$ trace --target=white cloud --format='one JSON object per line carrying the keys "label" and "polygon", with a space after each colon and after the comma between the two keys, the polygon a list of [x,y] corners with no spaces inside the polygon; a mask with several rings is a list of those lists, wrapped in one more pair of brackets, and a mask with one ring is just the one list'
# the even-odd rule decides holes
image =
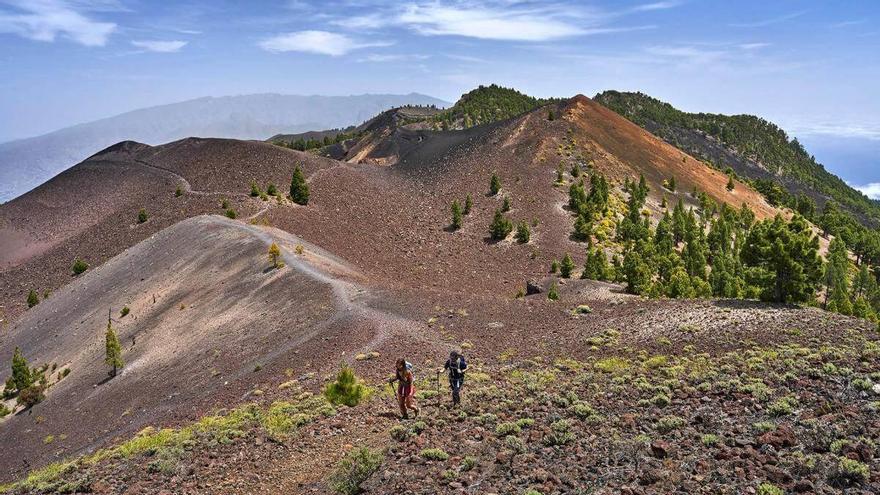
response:
{"label": "white cloud", "polygon": [[673,8],[678,6],[682,3],[679,1],[659,1],[635,6],[631,10],[636,12],[661,10]]}
{"label": "white cloud", "polygon": [[757,20],[743,23],[734,23],[728,24],[732,27],[749,28],[764,27],[785,22],[801,16],[807,13],[807,11],[799,11],[777,17]]}
{"label": "white cloud", "polygon": [[677,0],[663,1],[641,4],[629,9],[611,12],[563,2],[526,2],[514,0],[479,0],[470,2],[443,3],[439,2],[415,2],[377,12],[360,15],[352,15],[331,20],[331,24],[352,30],[374,30],[390,27],[406,28],[425,36],[457,36],[489,40],[533,42],[541,42],[581,36],[622,32],[654,28],[654,26],[618,27],[607,26],[609,22],[629,14],[673,8],[681,3]]}
{"label": "white cloud", "polygon": [[480,7],[450,6],[435,4],[408,5],[397,20],[424,35],[450,35],[484,39],[524,41],[546,41],[586,34],[584,29],[567,21],[561,20],[554,13],[535,8],[515,8],[507,9]]}
{"label": "white cloud", "polygon": [[718,61],[728,55],[726,51],[720,50],[709,50],[693,46],[686,45],[678,46],[669,46],[661,45],[648,47],[644,50],[649,55],[677,60],[691,64],[706,64]]}
{"label": "white cloud", "polygon": [[[87,2],[72,3],[61,0],[33,0],[27,1],[15,0],[7,3],[15,7],[15,11],[0,10],[0,33],[13,33],[31,40],[47,42],[54,42],[59,35],[86,46],[104,46],[110,36],[117,28],[115,23],[97,21],[88,17],[77,8],[86,9],[90,6]],[[107,9],[103,3],[98,3],[95,8],[102,10]]]}
{"label": "white cloud", "polygon": [[880,183],[870,183],[865,185],[859,186],[855,186],[856,189],[860,191],[871,199],[880,200]]}
{"label": "white cloud", "polygon": [[770,46],[770,43],[758,42],[751,43],[747,43],[739,44],[738,47],[744,50],[755,50],[763,48]]}
{"label": "white cloud", "polygon": [[160,53],[170,53],[177,52],[189,43],[185,41],[174,40],[170,41],[146,40],[135,40],[130,43],[136,47],[141,48],[148,51]]}
{"label": "white cloud", "polygon": [[417,61],[429,59],[431,57],[427,55],[413,54],[369,54],[364,57],[357,60],[360,62],[372,62],[377,63],[407,61]]}
{"label": "white cloud", "polygon": [[310,30],[280,34],[260,42],[259,46],[265,50],[277,53],[292,51],[337,56],[344,55],[352,51],[364,48],[388,46],[392,43],[384,42],[359,42],[346,35],[324,31]]}

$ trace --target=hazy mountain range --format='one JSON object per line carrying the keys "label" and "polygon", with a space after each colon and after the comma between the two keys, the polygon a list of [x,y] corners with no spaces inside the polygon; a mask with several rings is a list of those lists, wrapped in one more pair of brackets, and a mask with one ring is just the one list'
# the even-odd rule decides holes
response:
{"label": "hazy mountain range", "polygon": [[349,96],[311,96],[264,94],[203,98],[131,111],[112,117],[65,128],[40,136],[0,144],[0,202],[6,202],[24,193],[96,152],[122,140],[132,140],[149,144],[159,144],[191,136],[249,139],[264,139],[278,133],[342,127],[362,122],[389,108],[409,104],[447,106],[446,102],[426,95],[411,93],[406,95],[372,94]]}

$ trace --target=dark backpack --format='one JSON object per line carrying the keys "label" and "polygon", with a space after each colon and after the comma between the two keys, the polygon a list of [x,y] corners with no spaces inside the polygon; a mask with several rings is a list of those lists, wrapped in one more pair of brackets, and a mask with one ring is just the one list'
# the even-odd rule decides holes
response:
{"label": "dark backpack", "polygon": [[463,377],[466,369],[467,369],[467,365],[464,357],[460,355],[454,363],[450,358],[449,363],[449,373],[450,377],[454,379],[458,379]]}

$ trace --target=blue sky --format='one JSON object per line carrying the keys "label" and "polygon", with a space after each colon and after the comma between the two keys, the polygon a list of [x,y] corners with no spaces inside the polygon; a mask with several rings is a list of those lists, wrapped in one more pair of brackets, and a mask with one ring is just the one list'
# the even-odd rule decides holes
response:
{"label": "blue sky", "polygon": [[821,161],[848,161],[825,165],[855,184],[880,183],[880,45],[880,2],[654,0],[616,2],[479,0],[464,2],[311,1],[307,0],[154,2],[146,0],[0,0],[0,141],[29,136],[137,108],[198,97],[267,92],[294,94],[424,93],[451,101],[476,85],[496,82],[538,96],[592,95],[604,89],[639,90],[691,111],[760,114],[801,138]]}

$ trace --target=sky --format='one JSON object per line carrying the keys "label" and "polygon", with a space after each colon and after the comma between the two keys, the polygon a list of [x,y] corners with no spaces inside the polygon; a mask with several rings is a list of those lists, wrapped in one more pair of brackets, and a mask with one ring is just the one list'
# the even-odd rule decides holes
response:
{"label": "sky", "polygon": [[94,0],[0,0],[0,142],[27,137],[134,109],[200,97],[260,93],[343,95],[369,93],[422,93],[451,101],[480,84],[498,83],[535,96],[592,95],[606,89],[641,91],[688,111],[756,114],[776,123],[801,140],[831,171],[880,199],[880,1],[703,0],[551,1],[475,0],[467,2],[355,0],[206,1]]}

